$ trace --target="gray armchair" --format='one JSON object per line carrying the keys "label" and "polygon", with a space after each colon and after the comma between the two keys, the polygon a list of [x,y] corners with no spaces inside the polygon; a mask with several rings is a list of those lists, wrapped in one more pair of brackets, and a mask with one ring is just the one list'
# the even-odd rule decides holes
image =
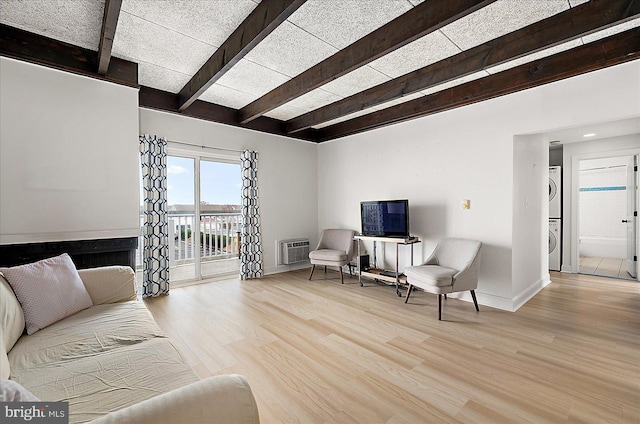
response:
{"label": "gray armchair", "polygon": [[407,303],[413,287],[418,287],[427,292],[438,295],[438,319],[441,320],[442,302],[442,296],[452,292],[470,291],[477,312],[479,310],[475,292],[477,287],[480,262],[480,251],[482,243],[479,241],[451,238],[440,240],[431,256],[420,266],[407,267],[404,272],[407,278],[408,288],[405,303]]}
{"label": "gray armchair", "polygon": [[347,264],[351,261],[353,254],[353,238],[355,234],[354,230],[336,229],[324,229],[319,242],[315,250],[309,253],[309,256],[312,266],[309,278],[311,280],[316,265],[324,265],[326,273],[326,266],[337,266],[339,270],[341,282],[343,285],[343,274],[342,269],[343,265]]}

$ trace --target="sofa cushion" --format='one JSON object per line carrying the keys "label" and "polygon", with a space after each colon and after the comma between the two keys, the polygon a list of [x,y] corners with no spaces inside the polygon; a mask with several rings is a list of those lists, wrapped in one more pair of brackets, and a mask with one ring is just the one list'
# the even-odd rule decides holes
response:
{"label": "sofa cushion", "polygon": [[31,336],[23,336],[9,353],[13,379],[27,388],[36,396],[47,401],[69,401],[70,423],[85,422],[198,380],[196,376],[172,343],[163,334],[142,302],[132,301],[94,306],[51,325]]}
{"label": "sofa cushion", "polygon": [[7,355],[7,350],[6,350],[4,341],[2,337],[0,337],[0,378],[4,379],[8,379],[10,376],[10,366]]}
{"label": "sofa cushion", "polygon": [[0,379],[0,402],[37,402],[40,400],[32,394],[26,389],[16,382],[11,380]]}
{"label": "sofa cushion", "polygon": [[127,266],[108,266],[103,267],[78,270],[78,273],[91,298],[93,305],[97,305],[109,303],[114,303],[133,300],[137,299],[137,292],[135,274],[132,268]]}
{"label": "sofa cushion", "polygon": [[7,353],[14,345],[19,338],[23,334],[25,327],[25,322],[23,312],[19,303],[7,281],[0,275],[0,324],[1,328],[0,337],[0,378],[4,379],[8,379],[10,375],[10,368],[7,357]]}
{"label": "sofa cushion", "polygon": [[24,265],[8,268],[0,268],[0,272],[2,272],[14,291],[16,296],[22,307],[26,323],[27,334],[32,334],[45,327],[64,318],[93,305],[90,297],[70,257],[66,253],[59,256]]}

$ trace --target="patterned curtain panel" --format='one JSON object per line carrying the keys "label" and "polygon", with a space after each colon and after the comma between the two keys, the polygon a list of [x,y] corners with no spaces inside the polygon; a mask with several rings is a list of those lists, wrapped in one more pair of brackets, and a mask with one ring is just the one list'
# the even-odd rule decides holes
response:
{"label": "patterned curtain panel", "polygon": [[143,271],[142,294],[144,298],[169,293],[169,258],[167,204],[167,168],[166,139],[148,135],[140,136],[140,144],[142,175],[142,181],[144,196],[144,216],[142,232],[143,236]]}
{"label": "patterned curtain panel", "polygon": [[241,265],[240,276],[242,280],[263,277],[263,266],[261,244],[261,237],[258,192],[257,169],[258,153],[254,151],[242,151],[241,156],[242,182],[242,216],[241,239]]}

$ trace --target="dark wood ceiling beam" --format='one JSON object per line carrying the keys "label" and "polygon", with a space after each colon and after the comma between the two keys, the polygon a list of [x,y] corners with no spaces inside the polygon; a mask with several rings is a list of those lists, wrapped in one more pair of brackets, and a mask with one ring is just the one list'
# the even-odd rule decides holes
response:
{"label": "dark wood ceiling beam", "polygon": [[[262,117],[246,124],[242,124],[238,122],[238,110],[231,108],[207,102],[198,100],[192,103],[191,107],[181,112],[179,109],[179,95],[145,86],[141,86],[139,93],[139,106],[143,108],[153,109],[214,122],[267,133],[286,136],[284,121],[268,117]],[[309,141],[315,141],[315,135],[318,130],[311,129],[294,134],[293,138]]]}
{"label": "dark wood ceiling beam", "polygon": [[203,93],[284,21],[307,0],[269,0],[261,2],[216,51],[190,80],[179,92],[180,103],[179,110],[184,111]]}
{"label": "dark wood ceiling beam", "polygon": [[462,77],[475,73],[496,65],[557,45],[634,18],[640,16],[640,0],[593,0],[588,2],[458,54],[322,107],[287,121],[287,133],[292,133],[392,100]]}
{"label": "dark wood ceiling beam", "polygon": [[307,70],[248,105],[240,109],[240,122],[245,123],[263,114],[358,68],[415,40],[473,12],[474,12],[496,0],[427,0],[395,19]]}
{"label": "dark wood ceiling beam", "polygon": [[107,72],[111,58],[111,53],[117,25],[122,3],[122,0],[106,0],[104,8],[100,39],[98,51],[98,73],[104,76]]}
{"label": "dark wood ceiling beam", "polygon": [[134,87],[138,87],[138,64],[118,58],[112,58],[107,72],[104,76],[97,72],[98,66],[97,52],[5,25],[0,23],[0,55],[62,70],[94,78]]}
{"label": "dark wood ceiling beam", "polygon": [[551,56],[547,57],[489,76],[392,107],[330,126],[318,130],[318,141],[326,141],[401,122],[472,104],[590,72],[626,62],[640,59],[640,27]]}

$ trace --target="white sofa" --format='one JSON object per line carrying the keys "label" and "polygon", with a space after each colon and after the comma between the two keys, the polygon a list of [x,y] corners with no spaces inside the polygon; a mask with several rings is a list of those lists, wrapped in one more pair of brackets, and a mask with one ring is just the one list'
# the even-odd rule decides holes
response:
{"label": "white sofa", "polygon": [[210,378],[200,381],[171,341],[164,335],[143,303],[137,297],[134,272],[128,267],[113,266],[78,271],[91,298],[92,306],[29,335],[25,333],[25,322],[21,306],[7,281],[0,275],[0,317],[2,328],[0,339],[0,371],[3,379],[12,379],[42,401],[69,401],[70,423],[92,422],[96,424],[109,423],[225,423],[251,424],[259,422],[257,405],[247,381],[240,375],[228,375]]}

